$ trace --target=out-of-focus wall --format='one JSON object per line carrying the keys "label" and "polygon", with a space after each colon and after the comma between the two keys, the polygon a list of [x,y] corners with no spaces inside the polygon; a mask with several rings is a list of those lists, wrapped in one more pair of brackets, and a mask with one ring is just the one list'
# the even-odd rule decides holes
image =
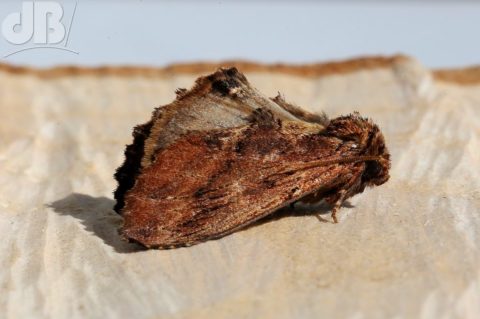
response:
{"label": "out-of-focus wall", "polygon": [[[450,1],[393,1],[388,2],[372,1],[279,1],[189,1],[180,3],[172,1],[125,0],[121,1],[59,0],[64,10],[63,23],[68,34],[68,46],[60,45],[79,54],[61,49],[50,49],[40,48],[32,41],[22,46],[9,44],[0,33],[0,62],[31,65],[42,67],[63,64],[100,65],[106,64],[161,65],[177,62],[239,58],[265,62],[304,63],[366,55],[404,53],[415,57],[428,67],[454,67],[480,63],[480,44],[478,40],[480,27],[480,6],[472,2]],[[22,1],[7,0],[0,2],[0,18],[2,22],[10,13],[22,11]],[[77,1],[73,23],[72,16]],[[5,57],[13,52],[24,51]]]}

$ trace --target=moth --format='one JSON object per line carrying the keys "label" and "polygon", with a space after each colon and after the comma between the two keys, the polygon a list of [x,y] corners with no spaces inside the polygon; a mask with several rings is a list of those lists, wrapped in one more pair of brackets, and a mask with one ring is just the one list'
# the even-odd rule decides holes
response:
{"label": "moth", "polygon": [[195,244],[227,235],[286,206],[299,201],[316,202],[323,200],[332,206],[332,220],[337,223],[336,214],[345,200],[371,186],[381,185],[389,179],[390,157],[384,138],[377,125],[356,113],[331,119],[322,114],[313,114],[285,101],[281,95],[271,99],[265,97],[250,85],[246,77],[235,68],[221,68],[213,74],[199,78],[191,90],[177,89],[177,99],[172,103],[155,109],[149,122],[134,128],[132,144],[125,148],[125,162],[117,169],[115,177],[119,184],[114,194],[116,201],[115,210],[123,216],[124,223],[119,232],[128,240],[139,243],[149,248],[170,248]]}

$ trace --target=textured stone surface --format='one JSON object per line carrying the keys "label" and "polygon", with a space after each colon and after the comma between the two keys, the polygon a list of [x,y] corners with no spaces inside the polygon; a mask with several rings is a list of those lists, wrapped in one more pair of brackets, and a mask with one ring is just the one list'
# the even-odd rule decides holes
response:
{"label": "textured stone surface", "polygon": [[122,163],[124,145],[130,142],[132,126],[147,120],[153,107],[173,101],[177,87],[190,87],[199,73],[174,72],[118,74],[94,72],[58,74],[50,77],[31,72],[0,70],[0,232],[3,236],[0,246],[0,312],[6,318],[293,318],[338,317],[343,318],[476,318],[480,312],[480,170],[480,86],[474,83],[466,85],[435,81],[430,72],[411,59],[403,58],[372,67],[367,64],[345,72],[304,76],[251,68],[246,74],[253,85],[270,97],[282,92],[288,100],[314,111],[324,111],[331,117],[357,110],[363,115],[373,117],[384,133],[392,156],[391,181],[355,197],[339,213],[340,224],[319,223],[316,217],[301,210],[287,213],[221,239],[186,248],[163,251],[147,251],[122,241],[116,233],[122,219],[113,212],[114,169]]}

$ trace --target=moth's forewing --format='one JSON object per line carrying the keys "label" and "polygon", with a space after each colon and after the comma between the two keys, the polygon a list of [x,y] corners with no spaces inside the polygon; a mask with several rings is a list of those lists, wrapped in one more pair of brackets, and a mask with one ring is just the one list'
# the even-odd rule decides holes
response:
{"label": "moth's forewing", "polygon": [[189,91],[183,90],[178,91],[177,99],[171,104],[157,108],[153,113],[150,121],[136,127],[133,134],[134,140],[132,144],[128,146],[125,152],[126,159],[115,175],[119,185],[115,193],[116,204],[115,210],[120,213],[124,205],[124,195],[133,187],[136,176],[153,162],[157,152],[191,131],[208,131],[213,129],[232,128],[248,124],[247,119],[255,109],[262,108],[271,111],[275,117],[281,120],[316,120],[315,116],[287,103],[281,98],[269,99],[250,86],[245,76],[233,68],[228,69],[221,69],[211,75],[199,78],[193,88]]}
{"label": "moth's forewing", "polygon": [[191,131],[205,131],[216,129],[236,127],[247,124],[247,119],[254,110],[261,108],[271,111],[275,117],[281,120],[300,120],[273,100],[264,96],[251,86],[243,74],[239,72],[234,68],[222,69],[208,76],[201,77],[197,80],[195,85],[190,91],[182,92],[173,103],[157,109],[153,116],[153,124],[145,144],[145,155],[142,161],[142,167],[148,166],[153,158],[153,153],[173,142],[178,138]]}
{"label": "moth's forewing", "polygon": [[254,124],[236,128],[192,133],[186,135],[157,153],[154,162],[139,175],[135,185],[126,196],[126,205],[123,211],[125,223],[121,231],[125,237],[149,247],[164,247],[188,245],[225,235],[271,213],[279,208],[317,191],[324,192],[339,187],[348,180],[352,170],[362,163],[335,164],[304,169],[294,169],[307,162],[334,157],[343,145],[341,140],[323,136],[310,127],[297,122],[281,123],[275,120],[263,125]]}

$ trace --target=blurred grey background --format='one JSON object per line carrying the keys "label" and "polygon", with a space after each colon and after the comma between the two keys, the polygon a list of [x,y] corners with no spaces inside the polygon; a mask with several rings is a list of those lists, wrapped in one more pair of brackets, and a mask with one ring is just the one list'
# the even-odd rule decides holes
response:
{"label": "blurred grey background", "polygon": [[[391,1],[387,2],[373,1],[282,1],[278,2],[270,1],[153,1],[125,0],[121,1],[59,0],[64,10],[63,24],[69,29],[68,48],[79,54],[61,50],[36,48],[32,43],[19,46],[8,43],[3,36],[0,40],[1,62],[5,63],[45,67],[70,64],[95,66],[102,65],[127,65],[160,66],[178,62],[213,61],[228,59],[243,59],[264,62],[306,63],[342,59],[355,56],[403,53],[414,56],[428,67],[458,67],[480,63],[480,5],[475,2],[447,1]],[[22,1],[7,0],[0,3],[0,21],[11,13],[22,11]],[[10,53],[24,48],[28,49],[6,57]]]}

